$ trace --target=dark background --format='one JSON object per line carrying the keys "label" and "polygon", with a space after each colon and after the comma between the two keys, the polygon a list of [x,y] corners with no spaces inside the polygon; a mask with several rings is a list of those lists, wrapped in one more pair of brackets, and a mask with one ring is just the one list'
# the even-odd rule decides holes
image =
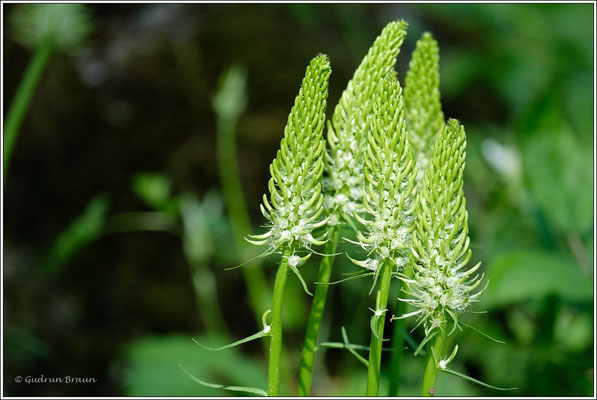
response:
{"label": "dark background", "polygon": [[[278,146],[288,114],[309,60],[322,51],[332,59],[328,117],[356,67],[383,27],[393,19],[405,19],[410,27],[396,66],[402,83],[416,41],[424,31],[431,31],[439,43],[443,114],[459,119],[466,127],[468,142],[465,184],[474,262],[481,261],[490,285],[477,308],[487,314],[467,314],[467,322],[507,342],[501,346],[467,329],[456,336],[460,349],[453,368],[498,386],[518,386],[515,392],[498,392],[469,384],[453,376],[440,377],[437,395],[590,396],[594,389],[593,304],[593,6],[588,4],[490,4],[430,5],[378,4],[88,4],[94,28],[82,47],[72,53],[55,52],[43,75],[21,129],[3,188],[4,396],[230,395],[192,382],[178,369],[179,362],[211,382],[265,387],[266,363],[258,341],[221,353],[208,353],[191,342],[191,337],[225,343],[257,332],[240,270],[223,271],[239,262],[222,204],[216,152],[216,119],[211,103],[221,73],[234,63],[247,70],[247,106],[237,126],[238,160],[246,202],[255,230],[264,222],[258,207],[269,180],[268,167]],[[138,231],[85,236],[89,226],[68,230],[94,198],[102,221],[117,214],[155,210],[134,185],[138,173],[157,173],[168,198],[191,192],[206,208],[212,228],[206,230],[204,268],[215,278],[220,316],[227,328],[209,336],[199,311],[188,260],[178,233]],[[369,341],[368,282],[356,281],[331,288],[320,340],[340,341],[340,326],[346,326],[353,343]],[[346,351],[331,349],[316,358],[313,395],[363,395],[367,372]],[[310,300],[291,277],[286,301],[287,327],[285,346],[288,368],[283,394],[295,394],[298,359]],[[19,5],[4,6],[4,104],[9,105],[33,51],[14,42],[8,20]],[[423,370],[422,357],[406,358],[401,394],[418,394]],[[16,384],[15,376],[43,376],[97,377],[96,384]],[[316,280],[317,259],[302,268],[309,286]],[[356,269],[341,255],[333,277]],[[262,262],[270,287],[275,269],[275,256]],[[174,231],[180,233],[180,220],[173,217]],[[420,342],[421,331],[412,332]]]}

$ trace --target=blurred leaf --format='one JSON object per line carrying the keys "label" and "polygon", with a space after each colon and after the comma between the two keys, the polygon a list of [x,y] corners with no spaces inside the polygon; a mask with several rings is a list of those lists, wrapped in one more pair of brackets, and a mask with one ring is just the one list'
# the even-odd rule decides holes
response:
{"label": "blurred leaf", "polygon": [[575,353],[579,353],[590,348],[593,342],[594,332],[594,322],[589,313],[580,313],[574,309],[567,307],[561,310],[556,317],[555,330],[555,338],[560,343],[569,351]]}
{"label": "blurred leaf", "polygon": [[156,173],[140,173],[133,178],[132,189],[139,198],[149,206],[160,211],[175,212],[176,208],[174,201],[171,197],[171,183],[168,177],[162,174]]}
{"label": "blurred leaf", "polygon": [[503,254],[494,258],[488,269],[489,284],[488,288],[481,298],[481,306],[485,309],[501,307],[514,303],[535,299],[540,299],[550,294],[554,294],[571,301],[592,301],[592,282],[584,275],[574,259],[560,254],[536,250],[520,250]]}
{"label": "blurred leaf", "polygon": [[181,196],[180,203],[181,215],[184,229],[183,242],[184,250],[187,258],[195,265],[208,262],[214,250],[213,242],[211,232],[208,226],[207,216],[203,206],[195,196],[189,193],[186,193]]}
{"label": "blurred leaf", "polygon": [[550,222],[565,232],[574,231],[582,234],[592,226],[593,220],[593,162],[592,147],[581,141],[571,130],[569,125],[561,116],[559,107],[555,99],[549,99],[534,106],[521,122],[521,130],[525,136],[521,147],[525,169],[532,194]]}
{"label": "blurred leaf", "polygon": [[238,253],[235,241],[231,240],[232,234],[230,224],[223,212],[224,203],[219,192],[213,190],[206,193],[201,200],[191,193],[183,193],[179,198],[180,211],[184,232],[183,238],[186,257],[193,263],[206,263],[211,256],[224,263],[233,265],[238,259]]}
{"label": "blurred leaf", "polygon": [[21,326],[16,325],[12,323],[6,323],[4,326],[4,336],[5,344],[10,344],[7,348],[6,358],[10,360],[12,365],[20,365],[26,363],[29,358],[39,358],[48,361],[54,352],[51,346],[40,338],[32,331]]}
{"label": "blurred leaf", "polygon": [[507,315],[507,322],[509,327],[517,341],[519,343],[523,345],[531,345],[537,333],[537,328],[531,317],[520,308],[513,308]]}
{"label": "blurred leaf", "polygon": [[[158,336],[142,338],[130,344],[125,350],[127,366],[124,376],[124,383],[126,395],[131,396],[230,396],[230,392],[224,390],[205,387],[192,380],[180,369],[179,364],[183,365],[190,373],[210,381],[219,382],[229,385],[266,387],[265,367],[253,359],[245,357],[238,349],[229,349],[225,351],[215,353],[197,346],[192,340],[190,334],[176,334],[165,336]],[[229,339],[223,336],[196,336],[197,340],[215,347],[225,344]]]}
{"label": "blurred leaf", "polygon": [[202,385],[208,387],[226,390],[239,392],[243,392],[251,394],[255,394],[263,396],[267,396],[267,392],[264,390],[259,388],[247,387],[233,386],[217,384],[207,382],[203,381],[189,373],[181,364],[179,364],[180,368],[189,376],[189,378]]}
{"label": "blurred leaf", "polygon": [[94,240],[101,234],[105,221],[109,206],[109,199],[107,195],[103,194],[99,194],[92,198],[87,205],[82,215],[76,218],[63,233],[61,233],[54,245],[48,258],[48,268],[52,272],[65,264],[83,247]]}

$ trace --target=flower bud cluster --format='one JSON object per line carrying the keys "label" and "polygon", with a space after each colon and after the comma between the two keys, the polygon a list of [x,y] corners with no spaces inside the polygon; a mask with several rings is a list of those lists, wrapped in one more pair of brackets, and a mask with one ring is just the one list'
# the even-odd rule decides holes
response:
{"label": "flower bud cluster", "polygon": [[466,266],[471,257],[468,233],[468,219],[463,191],[463,174],[465,163],[466,138],[464,129],[457,120],[451,119],[437,140],[432,159],[424,177],[423,188],[418,200],[416,229],[413,238],[412,251],[414,258],[412,279],[405,277],[401,278],[406,282],[406,292],[410,298],[405,300],[419,309],[415,312],[402,316],[418,315],[419,322],[424,324],[426,334],[442,326],[442,322],[452,319],[456,328],[458,316],[481,295],[482,291],[472,294],[479,285],[482,277],[472,275],[479,268],[480,263],[468,270]]}
{"label": "flower bud cluster", "polygon": [[312,245],[324,244],[323,238],[313,238],[313,230],[327,223],[328,219],[319,219],[323,211],[322,178],[324,166],[323,156],[325,151],[325,143],[323,138],[328,82],[331,70],[327,56],[321,55],[312,60],[306,71],[301,88],[290,113],[280,148],[270,167],[271,177],[268,186],[271,197],[263,196],[262,213],[269,222],[266,234],[250,236],[249,242],[260,245],[268,244],[271,250],[302,247],[308,248]]}
{"label": "flower bud cluster", "polygon": [[429,32],[425,32],[417,43],[411,59],[405,80],[404,96],[406,110],[405,114],[409,140],[413,149],[413,154],[418,167],[417,184],[420,192],[424,174],[429,164],[436,139],[444,128],[444,116],[441,109],[439,85],[439,48],[437,43]]}
{"label": "flower bud cluster", "polygon": [[406,33],[407,23],[403,21],[396,21],[387,25],[375,41],[353,76],[334,111],[332,123],[328,123],[328,141],[331,149],[326,154],[326,166],[327,176],[324,180],[324,188],[325,196],[324,205],[327,214],[331,216],[330,224],[335,225],[356,213],[363,213],[362,196],[364,184],[364,168],[363,159],[367,146],[367,132],[369,128],[367,121],[372,112],[372,97],[384,76],[393,69]]}
{"label": "flower bud cluster", "polygon": [[373,97],[374,105],[374,113],[369,119],[370,126],[365,157],[363,206],[366,213],[362,217],[355,213],[355,218],[366,227],[365,233],[358,231],[357,236],[360,245],[374,255],[365,261],[356,261],[357,265],[375,271],[382,262],[389,261],[400,269],[407,263],[410,252],[412,233],[415,227],[416,187],[415,179],[416,169],[408,142],[404,118],[402,91],[394,74],[388,74]]}

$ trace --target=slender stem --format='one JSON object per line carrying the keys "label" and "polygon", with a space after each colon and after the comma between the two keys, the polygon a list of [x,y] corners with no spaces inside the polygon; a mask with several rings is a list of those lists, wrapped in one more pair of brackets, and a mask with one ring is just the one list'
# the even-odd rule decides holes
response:
{"label": "slender stem", "polygon": [[427,356],[426,365],[423,380],[423,388],[422,395],[427,397],[435,395],[435,384],[437,372],[437,362],[439,362],[442,357],[444,344],[446,336],[445,325],[444,323],[439,329],[440,329],[439,333],[437,334],[433,344]]}
{"label": "slender stem", "polygon": [[[373,333],[371,337],[369,359],[368,376],[366,394],[368,396],[378,396],[381,365],[382,343]],[[382,310],[386,308],[388,303],[389,291],[391,280],[392,264],[388,262],[384,262],[381,267],[381,276],[379,292],[379,303],[377,307]],[[378,322],[377,331],[380,337],[383,337],[385,318],[379,318]]]}
{"label": "slender stem", "polygon": [[[299,375],[298,396],[309,396],[311,387],[314,355],[323,313],[325,305],[328,289],[334,260],[334,256],[330,256],[322,257],[318,275],[318,282],[322,284],[316,286],[306,331],[305,338],[302,350]],[[324,254],[333,254],[336,249],[339,234],[337,227],[330,227],[328,231],[329,240],[326,244]]]}
{"label": "slender stem", "polygon": [[[404,340],[402,332],[406,328],[406,323],[405,319],[399,319],[394,322],[394,326],[392,340],[392,350],[390,361],[390,383],[388,396],[393,397],[397,396],[399,391],[400,377],[400,373],[403,361],[404,345]],[[404,314],[406,310],[406,303],[397,299],[395,316],[399,316]]]}
{"label": "slender stem", "polygon": [[[406,319],[399,319],[395,321],[392,339],[392,350],[390,361],[390,383],[388,396],[393,397],[398,396],[400,381],[400,374],[403,361],[404,347],[404,340],[403,333],[406,328]],[[402,316],[406,311],[406,303],[397,299],[395,316]],[[409,278],[412,276],[412,267],[407,267],[403,273]],[[407,297],[406,293],[400,293],[400,297]],[[402,281],[399,281],[399,291],[402,286]]]}
{"label": "slender stem", "polygon": [[283,300],[284,289],[286,284],[289,267],[288,264],[288,258],[292,253],[292,249],[287,249],[284,253],[275,278],[271,314],[272,321],[271,326],[270,352],[268,372],[268,396],[277,396],[279,391],[280,371],[280,364],[282,345],[282,322]]}
{"label": "slender stem", "polygon": [[[235,141],[236,121],[229,118],[219,117],[217,123],[218,128],[217,143],[219,170],[225,202],[236,243],[243,255],[249,252],[248,247],[244,238],[250,231],[251,224],[239,175]],[[242,268],[251,307],[256,321],[260,323],[262,313],[267,309],[270,302],[270,293],[262,269],[255,265],[250,268]]]}
{"label": "slender stem", "polygon": [[6,115],[4,130],[4,178],[6,175],[11,157],[12,152],[17,136],[20,127],[36,87],[54,48],[52,39],[47,39],[42,41],[37,46],[33,58],[30,62],[18,87],[14,98]]}

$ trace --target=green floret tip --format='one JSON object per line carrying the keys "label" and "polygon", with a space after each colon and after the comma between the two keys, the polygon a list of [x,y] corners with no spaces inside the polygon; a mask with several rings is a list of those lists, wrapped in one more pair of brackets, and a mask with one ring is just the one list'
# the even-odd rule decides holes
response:
{"label": "green floret tip", "polygon": [[[321,218],[323,211],[322,179],[325,147],[323,136],[328,90],[328,81],[331,71],[329,60],[326,55],[319,55],[310,62],[300,89],[288,118],[280,148],[270,166],[271,178],[268,185],[270,196],[264,195],[261,211],[269,223],[269,230],[265,234],[250,236],[248,241],[254,244],[270,246],[268,252],[291,250],[302,248],[310,250],[312,245],[322,245],[325,241],[325,237],[313,238],[313,231],[326,223],[328,218]],[[289,260],[290,267],[295,267],[307,260],[303,257],[293,256]]]}
{"label": "green floret tip", "polygon": [[362,199],[364,180],[364,163],[363,159],[367,146],[368,116],[372,114],[373,96],[385,75],[394,70],[394,66],[406,33],[408,24],[403,21],[395,21],[387,25],[376,39],[346,87],[334,111],[331,123],[328,122],[328,136],[329,150],[326,154],[326,167],[327,177],[323,180],[326,194],[324,204],[327,214],[332,216],[329,225],[335,225],[351,217],[355,212],[359,213],[363,212]]}

